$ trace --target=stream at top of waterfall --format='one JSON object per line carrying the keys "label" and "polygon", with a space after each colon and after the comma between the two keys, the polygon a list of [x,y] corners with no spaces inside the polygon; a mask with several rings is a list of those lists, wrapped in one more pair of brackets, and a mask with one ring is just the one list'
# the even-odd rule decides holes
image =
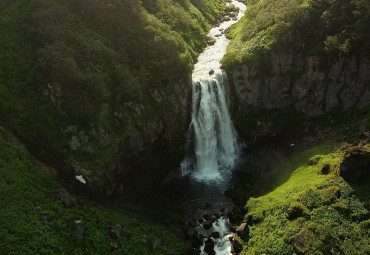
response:
{"label": "stream at top of waterfall", "polygon": [[228,87],[226,74],[221,68],[220,61],[225,54],[229,41],[223,32],[241,19],[246,11],[246,7],[243,3],[232,0],[227,5],[222,23],[211,29],[208,35],[209,46],[199,56],[192,75],[193,86],[192,93],[192,103],[191,122],[189,126],[187,152],[181,164],[182,178],[182,194],[183,208],[187,216],[192,215],[188,220],[187,236],[192,241],[194,248],[192,254],[211,255],[223,255],[236,254],[241,251],[235,250],[234,239],[233,235],[230,231],[230,224],[228,216],[233,206],[232,201],[225,196],[224,192],[231,184],[232,171],[237,163],[243,149],[244,144],[238,135],[231,120],[228,107]]}

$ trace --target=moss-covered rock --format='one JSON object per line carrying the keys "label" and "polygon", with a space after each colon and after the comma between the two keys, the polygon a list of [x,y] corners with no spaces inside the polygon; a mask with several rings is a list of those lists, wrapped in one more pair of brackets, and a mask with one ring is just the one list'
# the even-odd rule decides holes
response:
{"label": "moss-covered rock", "polygon": [[[250,226],[249,238],[244,246],[244,254],[331,254],[335,253],[342,254],[365,254],[370,252],[368,231],[364,227],[369,219],[370,215],[368,208],[369,200],[368,194],[370,185],[366,182],[353,187],[332,170],[326,175],[321,174],[320,171],[324,165],[329,165],[331,169],[335,169],[342,162],[344,153],[340,148],[333,148],[324,154],[317,154],[318,148],[312,148],[306,151],[295,154],[288,159],[284,167],[292,167],[291,176],[274,189],[262,196],[248,200],[246,205],[247,213],[244,219],[249,220]],[[315,164],[306,165],[308,160],[312,159],[315,154]]]}
{"label": "moss-covered rock", "polygon": [[339,173],[346,181],[353,182],[359,182],[368,180],[370,177],[370,150],[366,145],[361,147],[349,147],[345,149],[343,159],[339,169]]}
{"label": "moss-covered rock", "polygon": [[286,217],[290,220],[292,220],[301,216],[302,216],[303,212],[305,208],[300,202],[293,202],[286,211]]}

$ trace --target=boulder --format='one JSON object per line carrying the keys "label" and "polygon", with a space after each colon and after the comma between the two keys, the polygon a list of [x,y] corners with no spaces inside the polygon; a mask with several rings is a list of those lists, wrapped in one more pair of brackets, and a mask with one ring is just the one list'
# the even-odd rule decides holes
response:
{"label": "boulder", "polygon": [[158,238],[156,237],[154,238],[153,247],[152,246],[153,250],[157,249],[161,244],[161,240]]}
{"label": "boulder", "polygon": [[308,249],[306,239],[306,235],[307,231],[308,230],[304,229],[293,238],[292,243],[294,250],[296,253],[297,254],[305,254]]}
{"label": "boulder", "polygon": [[215,239],[219,239],[220,237],[220,233],[218,232],[212,232],[210,236]]}
{"label": "boulder", "polygon": [[234,252],[234,253],[238,254],[243,250],[243,246],[241,242],[236,238],[233,238],[231,241],[232,249]]}
{"label": "boulder", "polygon": [[212,226],[212,222],[210,220],[206,220],[203,224],[203,228],[206,229],[210,229]]}
{"label": "boulder", "polygon": [[215,38],[208,36],[207,35],[206,40],[208,45],[214,45],[216,41]]}
{"label": "boulder", "polygon": [[204,251],[209,255],[214,255],[216,254],[214,250],[214,246],[215,244],[213,240],[211,239],[207,239],[205,242]]}
{"label": "boulder", "polygon": [[243,223],[236,228],[236,232],[242,239],[247,240],[249,236],[249,228],[247,224],[245,223]]}
{"label": "boulder", "polygon": [[114,226],[110,226],[109,229],[109,234],[111,238],[116,239],[120,238],[122,229],[122,227],[118,224]]}
{"label": "boulder", "polygon": [[212,217],[208,214],[204,214],[203,217],[204,220],[209,221],[211,218]]}
{"label": "boulder", "polygon": [[346,149],[345,154],[343,159],[340,165],[339,172],[340,176],[344,179],[349,182],[360,182],[367,179],[370,175],[370,152],[363,148],[359,147],[350,147]]}
{"label": "boulder", "polygon": [[63,189],[59,189],[57,190],[56,190],[58,198],[60,199],[67,208],[69,208],[75,205],[75,200]]}

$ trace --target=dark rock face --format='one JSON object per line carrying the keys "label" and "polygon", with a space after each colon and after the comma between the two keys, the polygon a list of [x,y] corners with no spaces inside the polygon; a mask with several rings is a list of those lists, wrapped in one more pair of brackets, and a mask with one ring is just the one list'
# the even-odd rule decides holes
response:
{"label": "dark rock face", "polygon": [[361,148],[348,148],[339,169],[341,175],[346,181],[353,182],[360,182],[369,178],[370,176],[370,152]]}
{"label": "dark rock face", "polygon": [[205,241],[205,245],[204,250],[208,255],[214,255],[216,254],[214,250],[214,246],[215,244],[213,240],[212,239],[208,239]]}
{"label": "dark rock face", "polygon": [[249,236],[249,228],[247,224],[245,223],[243,223],[236,228],[236,232],[238,235],[239,236],[244,240],[248,240]]}
{"label": "dark rock face", "polygon": [[235,238],[234,237],[231,241],[232,247],[232,249],[235,254],[239,254],[243,249],[243,245],[239,242],[239,240]]}
{"label": "dark rock face", "polygon": [[220,237],[220,233],[218,232],[213,232],[212,234],[211,232],[211,237],[215,239],[219,239]]}
{"label": "dark rock face", "polygon": [[203,224],[204,229],[210,229],[212,226],[212,222],[208,220],[206,220]]}
{"label": "dark rock face", "polygon": [[266,59],[235,68],[230,73],[233,81],[234,91],[235,111],[248,113],[251,112],[292,107],[299,111],[311,116],[323,114],[335,109],[348,110],[352,108],[363,108],[370,105],[370,87],[367,85],[370,80],[370,65],[353,59],[337,59],[328,64],[326,68],[321,67],[323,61],[319,57],[312,56],[304,58],[293,54],[289,52],[280,51],[277,55],[273,53],[266,55]]}

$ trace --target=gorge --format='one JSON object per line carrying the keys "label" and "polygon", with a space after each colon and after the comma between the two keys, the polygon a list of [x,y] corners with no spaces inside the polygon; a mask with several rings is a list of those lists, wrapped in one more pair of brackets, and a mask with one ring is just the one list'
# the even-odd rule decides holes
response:
{"label": "gorge", "polygon": [[64,0],[3,0],[0,4],[0,254],[148,254],[155,255],[306,254],[329,254],[361,255],[370,253],[370,65],[369,0]]}

